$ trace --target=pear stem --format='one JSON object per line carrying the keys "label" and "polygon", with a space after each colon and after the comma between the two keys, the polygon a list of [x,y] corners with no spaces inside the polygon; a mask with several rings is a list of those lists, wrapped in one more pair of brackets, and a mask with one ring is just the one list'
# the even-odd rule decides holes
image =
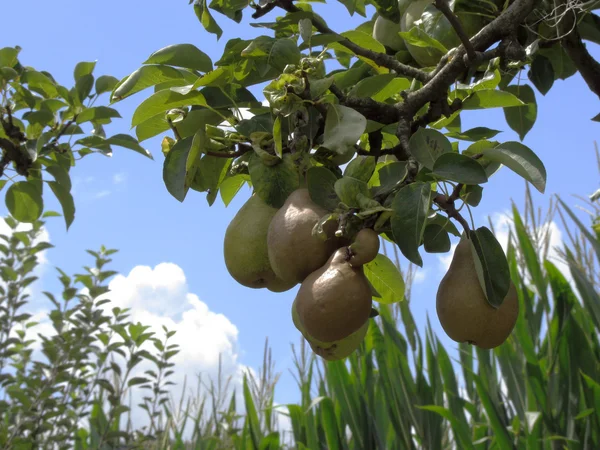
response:
{"label": "pear stem", "polygon": [[[433,201],[441,208],[447,213],[448,217],[454,219],[459,222],[467,234],[468,234],[470,230],[470,226],[466,220],[455,207],[454,192],[449,196],[442,194],[438,194],[434,197]],[[459,185],[456,186],[455,193],[457,189]],[[460,192],[460,189],[457,190]]]}

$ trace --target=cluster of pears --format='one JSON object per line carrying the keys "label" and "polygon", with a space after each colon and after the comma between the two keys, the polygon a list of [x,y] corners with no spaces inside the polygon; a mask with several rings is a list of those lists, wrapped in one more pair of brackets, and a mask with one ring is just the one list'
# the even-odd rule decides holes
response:
{"label": "cluster of pears", "polygon": [[474,260],[474,252],[471,242],[465,234],[461,239],[456,249],[450,266],[439,286],[436,299],[436,309],[441,325],[448,336],[455,341],[473,344],[483,349],[490,349],[501,345],[510,335],[516,323],[519,312],[518,298],[515,286],[511,280],[508,292],[500,306],[496,308],[489,303],[479,281]]}
{"label": "cluster of pears", "polygon": [[292,316],[294,324],[308,342],[315,353],[327,360],[337,360],[347,357],[360,345],[366,333],[372,309],[372,289],[361,267],[375,258],[379,251],[379,237],[376,232],[368,228],[361,229],[352,240],[335,235],[339,225],[334,221],[328,221],[323,224],[324,239],[312,230],[329,212],[313,202],[307,188],[300,188],[291,193],[282,207],[278,209],[268,206],[255,192],[238,212],[227,228],[224,241],[224,254],[226,266],[230,274],[238,283],[251,288],[265,288],[274,292],[284,292],[301,283],[300,287],[292,306]]}

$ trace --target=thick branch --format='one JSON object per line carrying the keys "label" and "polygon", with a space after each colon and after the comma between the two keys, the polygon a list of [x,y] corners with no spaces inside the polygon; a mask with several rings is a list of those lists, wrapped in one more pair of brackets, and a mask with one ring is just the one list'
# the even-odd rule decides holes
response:
{"label": "thick branch", "polygon": [[388,104],[376,101],[371,98],[363,97],[352,97],[346,96],[334,83],[330,87],[330,91],[337,97],[342,105],[355,109],[369,119],[386,125],[397,122],[399,116],[397,108],[393,105]]}
{"label": "thick branch", "polygon": [[[426,82],[429,78],[427,73],[421,70],[401,63],[394,57],[383,53],[372,51],[358,45],[346,38],[344,38],[337,43],[349,49],[357,55],[362,56],[371,60],[380,66],[393,70],[399,74],[416,79],[422,82]],[[290,13],[301,12],[302,10],[295,6],[291,0],[276,0],[275,3],[283,9]],[[312,25],[322,34],[338,34],[320,20],[315,20]]]}
{"label": "thick branch", "polygon": [[[448,88],[467,67],[464,61],[466,50],[462,44],[457,49],[451,60],[439,70],[435,71],[431,79],[421,88],[407,95],[406,101],[397,105],[402,114],[412,114],[429,102],[434,101],[446,95]],[[495,19],[472,38],[471,43],[475,52],[485,52],[490,46],[508,36],[521,24],[534,8],[536,0],[515,0],[504,13]]]}
{"label": "thick branch", "polygon": [[565,17],[560,24],[561,31],[564,32],[571,30],[561,41],[562,46],[588,86],[590,90],[596,94],[600,99],[600,63],[594,59],[588,51],[576,27],[573,26],[576,19],[574,10],[573,14],[569,14],[569,18]]}
{"label": "thick branch", "polygon": [[458,17],[454,13],[451,9],[447,0],[435,0],[435,5],[438,10],[445,16],[452,26],[460,39],[465,49],[466,49],[467,55],[470,61],[475,62],[476,60],[476,54],[474,49]]}

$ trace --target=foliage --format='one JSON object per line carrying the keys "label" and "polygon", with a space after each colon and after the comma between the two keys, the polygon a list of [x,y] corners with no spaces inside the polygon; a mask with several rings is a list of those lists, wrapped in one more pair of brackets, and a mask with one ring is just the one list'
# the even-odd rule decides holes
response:
{"label": "foliage", "polygon": [[[152,53],[139,69],[117,83],[110,97],[113,103],[152,87],[154,91],[138,105],[131,121],[140,142],[171,130],[174,136],[164,136],[161,147],[165,156],[163,176],[167,190],[181,202],[191,190],[205,193],[211,206],[219,195],[226,206],[246,183],[268,204],[278,209],[297,187],[307,185],[313,200],[328,210],[328,217],[339,222],[339,233],[352,239],[355,230],[368,226],[399,247],[404,256],[416,265],[422,265],[421,249],[433,253],[449,251],[449,233],[456,234],[455,220],[476,240],[486,299],[497,307],[507,294],[509,274],[506,261],[486,227],[467,222],[463,214],[480,203],[486,182],[503,165],[544,193],[547,175],[542,161],[522,142],[493,140],[500,131],[479,126],[465,131],[461,126],[462,111],[503,108],[508,126],[523,139],[537,120],[536,90],[545,95],[557,79],[565,79],[580,70],[586,80],[586,71],[564,37],[597,41],[600,24],[593,12],[598,2],[557,7],[552,2],[528,0],[477,2],[467,0],[420,2],[378,0],[342,2],[350,15],[357,14],[367,19],[355,29],[339,32],[330,29],[327,19],[314,12],[311,2],[284,0],[256,3],[194,0],[193,8],[204,29],[220,38],[222,31],[214,11],[239,24],[249,7],[254,8],[252,19],[283,11],[271,22],[251,22],[251,26],[270,31],[253,39],[232,38],[224,44],[222,56],[214,62],[201,49],[189,43],[171,45]],[[373,24],[377,14],[401,25],[400,35],[409,49],[395,52],[373,38]],[[264,107],[253,93],[261,88],[267,103]],[[432,67],[421,66],[412,58],[435,61]],[[522,72],[526,70],[531,85],[522,83]],[[568,32],[564,32],[572,16],[577,20]],[[366,4],[375,6],[375,14],[367,13]],[[251,118],[242,118],[241,109],[246,109]]]}
{"label": "foliage", "polygon": [[[105,269],[113,250],[92,251],[97,266],[71,278],[59,270],[59,277],[64,287],[61,300],[45,292],[55,307],[49,314],[54,334],[39,337],[42,355],[34,352],[33,324],[25,309],[38,253],[49,246],[36,240],[43,222],[36,222],[30,231],[17,231],[17,223],[8,217],[12,235],[2,237],[0,271],[3,279],[0,322],[0,373],[2,389],[0,437],[3,448],[45,448],[59,442],[65,448],[87,448],[338,449],[426,448],[431,449],[536,449],[545,450],[599,448],[600,442],[599,390],[600,386],[600,312],[597,307],[600,288],[599,237],[571,213],[572,209],[560,200],[545,219],[535,212],[528,192],[526,208],[521,214],[515,206],[508,255],[511,277],[519,292],[520,314],[513,337],[491,352],[460,344],[456,361],[453,349],[444,347],[428,322],[426,328],[418,325],[411,314],[410,288],[414,265],[404,271],[406,301],[382,306],[359,350],[345,361],[324,362],[309,351],[304,340],[293,350],[299,403],[275,406],[273,400],[278,376],[266,344],[264,364],[257,377],[247,374],[239,393],[221,371],[216,381],[199,378],[196,390],[177,401],[166,397],[169,376],[175,369],[169,361],[178,350],[168,344],[171,330],[160,341],[148,327],[127,321],[127,311],[115,309],[109,314],[105,281],[114,273]],[[565,228],[573,230],[561,253],[569,272],[558,271],[557,260],[549,260],[551,223],[557,210],[564,218]],[[125,420],[127,391],[148,387],[149,396],[139,406],[148,411],[150,426],[136,430]],[[139,378],[131,372],[144,358],[157,366]],[[292,430],[281,429],[278,414],[288,415]],[[398,248],[392,245],[390,257],[398,265]],[[154,343],[155,352],[145,351],[143,340]]]}
{"label": "foliage", "polygon": [[[12,232],[10,236],[0,235],[0,275],[2,279],[0,290],[0,387],[3,398],[0,402],[0,447],[20,449],[28,448],[103,449],[115,448],[118,443],[144,442],[148,437],[157,438],[164,430],[160,419],[166,402],[170,376],[173,372],[171,360],[179,349],[168,342],[175,332],[164,329],[164,337],[160,338],[146,326],[128,321],[128,311],[117,307],[109,308],[107,280],[116,273],[105,268],[116,251],[102,247],[99,251],[87,251],[96,260],[93,267],[85,267],[85,272],[71,276],[58,269],[63,290],[59,295],[43,292],[53,306],[47,317],[53,331],[35,336],[36,324],[27,306],[30,301],[32,283],[37,279],[34,272],[39,262],[39,253],[53,246],[38,239],[44,223],[36,220],[28,231],[22,231],[13,217],[5,217]],[[123,423],[130,408],[126,402],[133,388],[148,392],[138,406],[148,413],[149,427],[133,432],[123,430]],[[134,371],[144,360],[155,367],[133,377]]]}
{"label": "foliage", "polygon": [[[68,229],[75,217],[75,207],[72,195],[70,169],[82,158],[95,152],[111,157],[113,146],[125,147],[152,158],[151,154],[129,135],[119,134],[107,138],[103,127],[121,116],[116,109],[105,106],[94,106],[99,97],[111,91],[119,80],[107,75],[94,78],[95,62],[79,62],[73,70],[74,86],[68,89],[57,82],[50,73],[22,65],[19,59],[20,47],[6,47],[0,49],[0,147],[2,154],[0,161],[0,190],[8,184],[5,196],[6,206],[14,218],[25,223],[32,223],[40,218],[44,210],[44,185],[48,187],[58,199]],[[91,124],[93,128],[90,134],[84,136],[83,127]]]}

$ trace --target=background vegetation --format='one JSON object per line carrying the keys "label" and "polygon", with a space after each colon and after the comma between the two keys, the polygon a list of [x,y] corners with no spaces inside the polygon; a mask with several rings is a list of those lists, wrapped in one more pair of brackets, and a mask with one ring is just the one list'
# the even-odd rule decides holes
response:
{"label": "background vegetation", "polygon": [[[55,334],[35,337],[35,324],[25,311],[39,253],[51,245],[36,240],[45,222],[38,220],[30,231],[16,231],[18,223],[9,217],[5,219],[12,230],[11,236],[1,236],[0,383],[2,387],[0,441],[1,448],[38,448],[275,449],[591,449],[600,448],[600,270],[600,207],[594,195],[587,202],[591,223],[582,223],[568,204],[557,197],[544,216],[529,200],[521,211],[515,207],[507,254],[512,278],[519,291],[520,317],[510,340],[491,352],[460,344],[457,361],[452,358],[453,349],[443,347],[430,326],[418,326],[411,316],[409,288],[404,302],[380,307],[380,316],[372,323],[362,348],[345,361],[325,363],[310,352],[304,341],[293,347],[296,377],[301,400],[298,404],[274,405],[274,394],[278,377],[266,343],[263,367],[258,374],[245,376],[242,393],[232,391],[229,378],[188,380],[196,387],[177,400],[168,396],[169,378],[176,368],[169,361],[178,351],[169,341],[175,331],[149,329],[142,324],[130,323],[126,310],[112,309],[106,296],[108,279],[115,273],[107,269],[115,250],[89,251],[96,264],[73,276],[57,270],[64,288],[62,293],[44,293],[55,307],[49,314]],[[568,240],[559,253],[570,270],[562,274],[548,257],[550,237],[548,223],[559,218],[568,232]],[[138,407],[148,415],[148,426],[134,429],[130,413]],[[132,390],[144,392],[141,404],[131,405]],[[155,367],[140,374],[135,370],[143,360]],[[279,414],[289,416],[290,429],[282,429]],[[409,285],[415,267],[409,266],[402,272]],[[385,246],[398,265],[398,253]]]}

